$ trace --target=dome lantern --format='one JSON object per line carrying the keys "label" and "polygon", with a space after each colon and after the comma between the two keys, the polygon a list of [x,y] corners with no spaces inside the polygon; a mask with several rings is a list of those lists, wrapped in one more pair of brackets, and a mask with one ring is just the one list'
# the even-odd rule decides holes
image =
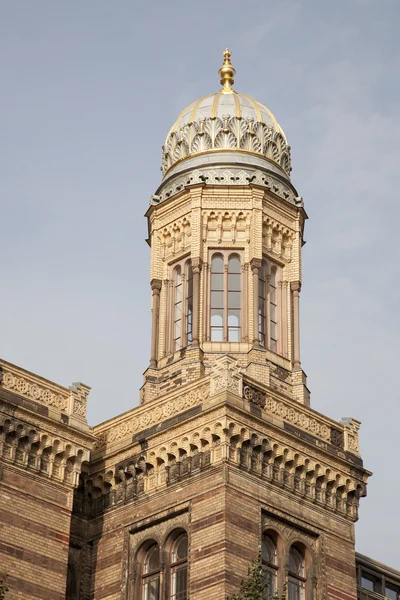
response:
{"label": "dome lantern", "polygon": [[227,171],[231,174],[240,169],[240,175],[254,181],[255,173],[277,177],[286,184],[290,182],[291,163],[290,150],[285,134],[272,113],[267,107],[248,95],[239,93],[232,88],[236,71],[231,62],[231,52],[227,47],[223,53],[224,62],[218,71],[222,88],[218,92],[204,96],[188,105],[180,114],[168,133],[163,149],[162,164],[163,181],[160,189],[191,172],[198,174],[211,167],[213,174]]}

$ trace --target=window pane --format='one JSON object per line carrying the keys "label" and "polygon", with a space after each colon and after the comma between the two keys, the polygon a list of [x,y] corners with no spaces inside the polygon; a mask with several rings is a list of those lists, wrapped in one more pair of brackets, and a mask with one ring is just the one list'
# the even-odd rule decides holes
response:
{"label": "window pane", "polygon": [[271,564],[275,564],[275,547],[271,539],[267,537],[263,537],[262,544],[262,558],[263,562],[269,563]]}
{"label": "window pane", "polygon": [[271,340],[270,344],[270,348],[273,352],[277,353],[277,344],[276,340]]}
{"label": "window pane", "polygon": [[271,304],[276,304],[276,288],[270,286],[270,300]]}
{"label": "window pane", "polygon": [[213,327],[212,325],[211,330],[211,341],[220,342],[224,341],[223,340],[223,328]]}
{"label": "window pane", "polygon": [[232,255],[229,257],[228,264],[228,272],[231,273],[240,273],[240,261],[239,257]]}
{"label": "window pane", "polygon": [[379,583],[376,578],[372,575],[364,572],[362,572],[361,583],[361,587],[362,587],[371,591],[380,592],[380,588]]}
{"label": "window pane", "polygon": [[211,290],[223,290],[224,288],[224,275],[222,274],[212,274],[211,277]]}
{"label": "window pane", "polygon": [[211,312],[211,326],[214,327],[222,327],[223,325],[223,310],[217,309],[212,309]]}
{"label": "window pane", "polygon": [[211,294],[211,308],[223,308],[224,304],[224,293],[221,291],[212,291]]}
{"label": "window pane", "polygon": [[183,535],[178,541],[176,545],[176,560],[180,560],[183,559],[187,557],[188,549],[188,540],[187,535]]}
{"label": "window pane", "polygon": [[276,315],[277,311],[276,310],[276,306],[273,304],[271,304],[270,307],[270,317],[271,321],[275,322],[275,323],[277,322]]}
{"label": "window pane", "polygon": [[185,600],[187,597],[187,568],[186,563],[180,567],[175,567],[172,574],[171,599],[178,600]]}
{"label": "window pane", "polygon": [[212,273],[223,273],[224,271],[224,262],[222,257],[220,256],[213,256],[212,260],[212,264],[211,267]]}
{"label": "window pane", "polygon": [[228,291],[240,291],[241,287],[241,275],[239,274],[228,274]]}
{"label": "window pane", "polygon": [[295,579],[296,578],[289,577],[288,588],[288,600],[303,600],[304,591],[304,587],[301,582]]}
{"label": "window pane", "polygon": [[269,596],[274,596],[277,590],[276,571],[266,568],[264,570],[264,579],[266,587],[268,591]]}
{"label": "window pane", "polygon": [[150,572],[158,569],[159,567],[159,549],[157,545],[153,545],[149,550],[146,556],[145,563],[145,573],[149,573]]}
{"label": "window pane", "polygon": [[240,340],[240,330],[239,328],[235,328],[229,327],[228,330],[228,341],[231,342],[239,342]]}
{"label": "window pane", "polygon": [[299,553],[293,547],[290,551],[289,556],[289,571],[294,574],[301,575],[302,559],[302,558]]}
{"label": "window pane", "polygon": [[240,292],[228,292],[228,307],[229,309],[233,308],[237,308],[240,309],[240,302],[241,296]]}
{"label": "window pane", "polygon": [[385,589],[385,596],[389,598],[391,600],[397,600],[400,589],[395,586],[389,585],[391,584],[386,584]]}
{"label": "window pane", "polygon": [[240,319],[241,311],[239,310],[233,309],[229,309],[228,314],[228,326],[233,327],[239,327],[240,325]]}
{"label": "window pane", "polygon": [[155,577],[150,579],[150,578],[145,580],[143,588],[144,596],[143,600],[159,600],[159,577],[158,575]]}

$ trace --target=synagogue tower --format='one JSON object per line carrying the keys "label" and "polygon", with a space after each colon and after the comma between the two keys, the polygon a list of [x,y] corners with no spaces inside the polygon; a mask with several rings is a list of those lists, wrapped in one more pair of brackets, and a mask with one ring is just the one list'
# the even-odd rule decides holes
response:
{"label": "synagogue tower", "polygon": [[[271,111],[254,99],[233,89],[236,74],[227,49],[219,73],[221,89],[190,104],[182,111],[167,135],[162,154],[162,180],[147,209],[152,309],[151,355],[137,407],[90,429],[85,420],[88,388],[81,384],[68,391],[2,361],[1,393],[3,482],[10,498],[22,503],[20,489],[28,478],[34,491],[24,496],[26,507],[40,490],[39,506],[51,503],[50,530],[56,530],[55,502],[62,508],[64,535],[68,527],[67,544],[40,577],[26,567],[31,545],[5,563],[11,576],[27,583],[25,596],[12,592],[9,598],[41,598],[45,600],[224,600],[237,589],[250,564],[260,550],[271,595],[287,586],[288,600],[353,600],[357,598],[354,525],[370,473],[363,467],[358,440],[359,421],[349,418],[335,421],[313,410],[300,358],[300,318],[301,262],[306,214],[303,201],[291,181],[291,155],[286,136]],[[52,556],[66,537],[53,542]],[[59,397],[58,410],[47,406]],[[19,525],[32,532],[32,522]]]}

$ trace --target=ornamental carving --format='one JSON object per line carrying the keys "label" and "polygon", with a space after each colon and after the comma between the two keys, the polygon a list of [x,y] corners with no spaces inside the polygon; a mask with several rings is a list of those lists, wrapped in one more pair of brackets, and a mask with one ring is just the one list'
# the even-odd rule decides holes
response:
{"label": "ornamental carving", "polygon": [[264,123],[251,118],[233,117],[209,117],[183,125],[179,130],[170,133],[163,148],[162,171],[164,175],[176,163],[190,156],[214,150],[242,150],[260,155],[279,165],[289,177],[291,168],[290,148],[281,133],[277,132],[271,127]]}
{"label": "ornamental carving", "polygon": [[185,251],[186,249],[190,247],[191,231],[191,225],[189,220],[186,217],[170,224],[162,229],[159,233],[159,238],[162,250],[162,257],[164,258],[171,255],[173,256],[179,252]]}
{"label": "ornamental carving", "polygon": [[248,401],[253,404],[255,404],[261,408],[265,407],[266,400],[265,393],[251,386],[247,385],[243,387],[243,397]]}
{"label": "ornamental carving", "polygon": [[[74,444],[68,439],[63,439],[58,431],[50,432],[51,428],[37,419],[29,418],[29,423],[8,415],[0,414],[0,459],[9,462],[50,479],[77,486],[82,463],[89,460],[90,452],[88,447]],[[86,446],[91,443],[86,440]],[[43,430],[43,425],[47,426]]]}
{"label": "ornamental carving", "polygon": [[67,412],[68,404],[68,393],[61,394],[39,385],[35,382],[28,379],[28,373],[26,377],[20,377],[8,371],[3,371],[3,374],[1,384],[3,388],[10,390],[20,395],[33,400],[58,409],[59,411]]}
{"label": "ornamental carving", "polygon": [[250,237],[251,217],[249,211],[234,211],[208,211],[203,213],[203,240],[206,241],[219,243],[224,242],[235,243],[236,241],[250,243]]}
{"label": "ornamental carving", "polygon": [[184,190],[186,186],[198,184],[217,185],[232,185],[247,186],[252,184],[262,186],[266,188],[277,196],[287,201],[296,206],[303,206],[303,199],[295,195],[292,188],[270,175],[260,170],[255,169],[231,168],[227,169],[198,169],[177,177],[167,184],[162,184],[157,192],[158,197],[162,201]]}
{"label": "ornamental carving", "polygon": [[210,396],[213,396],[225,390],[233,393],[242,396],[242,391],[243,381],[238,364],[238,361],[227,355],[224,355],[216,360],[211,369],[211,373]]}
{"label": "ornamental carving", "polygon": [[204,401],[209,395],[210,390],[209,383],[208,383],[197,389],[193,389],[187,392],[183,391],[178,398],[169,400],[165,404],[147,408],[139,415],[134,414],[118,425],[98,434],[97,437],[96,447],[100,448],[108,444],[113,443],[162,421],[184,410]]}

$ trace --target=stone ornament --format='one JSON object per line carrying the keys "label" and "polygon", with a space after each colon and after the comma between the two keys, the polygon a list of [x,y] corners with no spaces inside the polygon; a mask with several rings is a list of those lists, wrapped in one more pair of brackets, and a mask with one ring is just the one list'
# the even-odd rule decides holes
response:
{"label": "stone ornament", "polygon": [[216,360],[211,369],[210,396],[214,396],[223,391],[228,391],[242,397],[243,380],[238,363],[238,361],[227,355],[224,355]]}
{"label": "stone ornament", "polygon": [[4,361],[0,361],[0,386],[21,396],[38,403],[57,410],[86,423],[87,399],[90,391],[89,387],[81,383],[73,383],[70,388],[65,388],[47,381],[33,374],[8,364]]}
{"label": "stone ornament", "polygon": [[232,185],[241,186],[256,185],[263,186],[276,195],[296,206],[303,206],[303,199],[296,196],[291,187],[271,175],[260,170],[247,168],[237,168],[231,167],[228,169],[224,168],[204,169],[197,169],[176,178],[171,182],[162,185],[157,193],[157,198],[162,201],[185,189],[186,186],[199,184],[216,185]]}
{"label": "stone ornament", "polygon": [[145,407],[139,415],[132,415],[118,425],[114,425],[108,429],[97,434],[96,448],[101,448],[108,444],[111,444],[155,424],[173,416],[184,410],[204,401],[209,395],[209,382],[199,388],[184,391],[183,389],[178,398],[172,398],[166,401],[162,404],[158,403],[155,405],[145,405]]}
{"label": "stone ornament", "polygon": [[183,125],[177,131],[173,131],[169,134],[163,147],[162,168],[163,176],[176,163],[191,156],[215,150],[228,150],[245,151],[262,156],[278,165],[289,178],[291,169],[290,149],[283,135],[266,124],[253,118],[233,117],[226,115],[221,118],[212,116],[203,118],[198,121],[191,122]]}

